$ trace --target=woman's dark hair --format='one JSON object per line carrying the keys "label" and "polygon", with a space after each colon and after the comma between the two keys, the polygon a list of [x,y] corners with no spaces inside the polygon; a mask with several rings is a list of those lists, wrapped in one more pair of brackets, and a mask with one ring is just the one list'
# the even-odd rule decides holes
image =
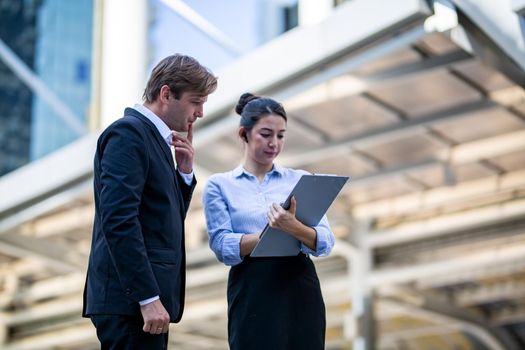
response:
{"label": "woman's dark hair", "polygon": [[[279,103],[271,98],[254,95],[250,93],[245,93],[241,95],[235,109],[236,113],[241,116],[240,124],[248,133],[252,130],[258,120],[268,115],[273,114],[283,117],[286,122],[287,120],[287,116],[283,106]],[[243,138],[247,141],[245,134]]]}

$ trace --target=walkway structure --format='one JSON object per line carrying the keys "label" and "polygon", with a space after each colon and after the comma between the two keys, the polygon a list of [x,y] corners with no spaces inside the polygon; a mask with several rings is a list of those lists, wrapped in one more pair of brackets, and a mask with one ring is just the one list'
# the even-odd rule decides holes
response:
{"label": "walkway structure", "polygon": [[[240,58],[220,72],[220,88],[209,100],[206,117],[199,124],[195,138],[199,184],[187,221],[187,307],[182,324],[172,327],[171,341],[174,349],[227,349],[225,288],[228,269],[217,262],[208,248],[200,197],[207,175],[236,167],[243,148],[235,133],[238,120],[232,109],[239,95],[247,90],[281,99],[290,114],[285,149],[279,163],[315,172],[351,175],[350,181],[328,215],[338,241],[330,258],[315,259],[327,307],[327,349],[525,349],[525,84],[524,1],[483,1],[353,0],[338,6],[324,22],[291,31]],[[43,159],[0,178],[0,341],[2,349],[97,349],[93,327],[79,316],[93,217],[92,182],[92,157],[98,129],[71,145]],[[101,92],[99,125],[103,125],[106,105]]]}

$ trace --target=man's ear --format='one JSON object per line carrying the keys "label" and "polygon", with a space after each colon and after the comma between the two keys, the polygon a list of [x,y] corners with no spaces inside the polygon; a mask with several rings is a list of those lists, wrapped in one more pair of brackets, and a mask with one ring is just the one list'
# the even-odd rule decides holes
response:
{"label": "man's ear", "polygon": [[170,95],[170,89],[167,85],[163,85],[160,90],[159,93],[159,97],[162,102],[165,102],[169,100],[171,96]]}

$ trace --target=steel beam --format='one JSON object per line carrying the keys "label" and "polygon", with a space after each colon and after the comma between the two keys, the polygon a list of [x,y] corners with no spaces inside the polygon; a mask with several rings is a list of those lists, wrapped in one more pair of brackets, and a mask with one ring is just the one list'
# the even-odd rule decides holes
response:
{"label": "steel beam", "polygon": [[[379,0],[355,0],[338,7],[326,20],[316,25],[297,29],[282,35],[256,50],[245,55],[218,73],[221,78],[221,89],[211,95],[207,104],[208,115],[201,123],[195,135],[194,144],[199,147],[212,141],[230,130],[233,124],[224,123],[221,128],[213,128],[217,132],[209,133],[204,131],[208,126],[212,127],[218,118],[226,120],[233,118],[226,118],[241,94],[246,91],[261,93],[269,93],[281,99],[294,95],[306,89],[356,68],[372,59],[381,57],[400,48],[410,44],[427,34],[421,26],[414,30],[396,35],[377,47],[368,49],[365,53],[350,60],[345,60],[342,65],[328,64],[369,42],[378,35],[382,35],[406,27],[409,22],[423,21],[431,12],[423,1],[415,0],[401,0],[394,3],[385,3]],[[281,52],[289,52],[285,60],[281,60],[279,65],[268,66],[266,62]],[[348,27],[350,23],[362,23],[363,16],[368,16],[367,25]],[[302,76],[303,80],[301,88],[292,82]],[[278,88],[279,85],[288,85],[289,89]],[[340,36],[341,30],[345,30],[345,36]],[[310,75],[308,82],[304,79]],[[249,82],[244,78],[250,76]],[[309,40],[303,41],[306,36]]]}
{"label": "steel beam", "polygon": [[230,38],[220,30],[199,14],[188,5],[180,0],[161,0],[167,7],[179,15],[191,25],[213,41],[234,57],[240,56],[244,51]]}
{"label": "steel beam", "polygon": [[488,322],[484,321],[480,317],[476,317],[465,311],[447,305],[423,298],[416,300],[401,299],[394,297],[382,298],[382,303],[394,303],[401,307],[405,308],[406,312],[413,317],[417,317],[435,323],[439,323],[445,327],[457,327],[457,330],[466,332],[477,338],[480,342],[486,345],[489,349],[496,350],[519,350],[518,345],[506,334],[490,326]]}
{"label": "steel beam", "polygon": [[31,163],[8,174],[0,178],[0,197],[2,200],[0,203],[0,218],[4,218],[8,215],[12,214],[15,209],[25,206],[27,207],[34,204],[34,200],[53,192],[62,190],[68,186],[91,175],[93,171],[93,158],[96,146],[97,135],[90,134],[37,161]]}
{"label": "steel beam", "polygon": [[[525,71],[525,38],[523,26],[524,21],[512,10],[510,1],[487,0],[483,1],[469,0],[451,0],[466,16],[509,56],[518,67],[520,67],[522,72]],[[463,24],[460,17],[460,24]]]}
{"label": "steel beam", "polygon": [[[273,88],[271,92],[273,98],[280,100],[284,100],[307,90],[324,82],[342,75],[349,72],[370,61],[384,56],[402,47],[407,46],[428,34],[424,30],[421,26],[402,34],[378,46],[370,49],[349,59],[325,68],[321,71],[307,76],[298,82],[289,84],[285,87]],[[231,115],[227,115],[221,119],[203,127],[196,132],[194,142],[194,147],[202,147],[223,135],[234,128],[238,124],[238,119]],[[257,90],[253,89],[247,89],[254,91],[265,91],[261,88]]]}
{"label": "steel beam", "polygon": [[319,84],[286,100],[285,104],[288,111],[292,111],[299,108],[305,108],[329,100],[358,95],[374,88],[388,86],[396,83],[404,79],[423,74],[431,74],[439,70],[443,70],[452,65],[472,59],[471,55],[464,51],[460,50],[445,54],[441,56],[433,56],[425,59],[418,62],[406,64],[365,76],[356,76],[345,70],[344,73],[327,81],[326,80]]}
{"label": "steel beam", "polygon": [[[59,191],[49,194],[49,197],[43,199],[38,196],[28,205],[22,208],[19,207],[17,211],[1,219],[0,220],[0,236],[4,233],[10,231],[20,225],[32,220],[53,210],[69,204],[79,197],[85,196],[85,194],[92,190],[93,185],[91,179],[80,183],[70,188]],[[34,200],[38,200],[38,199],[42,199],[35,203]],[[0,214],[4,214],[1,211]]]}
{"label": "steel beam", "polygon": [[511,3],[512,6],[512,10],[516,13],[521,16],[525,16],[525,0],[512,0]]}
{"label": "steel beam", "polygon": [[468,142],[451,147],[438,153],[434,159],[429,159],[409,164],[405,164],[352,179],[352,186],[366,184],[376,181],[385,179],[392,176],[405,175],[410,172],[435,166],[452,167],[450,166],[472,163],[496,157],[515,152],[525,149],[525,130],[521,130],[490,137],[480,140]]}
{"label": "steel beam", "polygon": [[365,132],[361,134],[344,139],[327,143],[322,147],[318,147],[290,154],[283,154],[280,159],[282,164],[286,166],[295,167],[306,164],[311,164],[324,159],[329,156],[332,157],[348,154],[352,148],[364,148],[372,146],[376,144],[398,139],[406,135],[411,135],[415,132],[419,131],[423,131],[437,122],[457,118],[462,115],[467,114],[497,106],[496,104],[486,101],[478,101],[417,117],[388,126]]}
{"label": "steel beam", "polygon": [[446,260],[424,263],[409,267],[400,267],[375,270],[370,274],[367,281],[372,287],[411,282],[418,280],[449,273],[453,271],[457,272],[470,269],[473,270],[487,268],[496,265],[523,262],[525,255],[525,245],[515,244],[514,245],[500,246],[490,250],[477,251],[457,257],[450,258]]}
{"label": "steel beam", "polygon": [[14,246],[13,244],[7,243],[0,241],[0,252],[5,255],[10,257],[26,259],[33,259],[47,266],[53,270],[58,273],[68,273],[73,271],[77,269],[70,264],[54,257],[49,257],[45,255],[36,254],[32,251],[26,248]]}
{"label": "steel beam", "polygon": [[86,126],[82,123],[82,119],[74,114],[68,106],[60,100],[30,68],[0,39],[0,58],[22,81],[52,109],[71,129],[77,136],[83,135],[87,130]]}
{"label": "steel beam", "polygon": [[11,232],[0,235],[0,242],[11,246],[15,250],[20,249],[31,255],[46,261],[55,262],[59,265],[63,265],[67,266],[71,269],[83,269],[88,258],[77,252],[70,246],[48,241],[43,239],[22,235],[15,232]]}
{"label": "steel beam", "polygon": [[391,229],[372,232],[367,236],[365,241],[368,246],[375,248],[398,244],[441,236],[453,234],[459,230],[470,229],[474,227],[481,227],[495,222],[506,221],[525,216],[525,199],[522,199],[480,208],[463,211],[457,213],[441,215],[436,217],[400,225]]}
{"label": "steel beam", "polygon": [[96,348],[97,341],[95,329],[87,319],[84,325],[69,327],[59,330],[55,330],[41,334],[25,337],[24,339],[11,342],[2,346],[2,350],[50,350],[69,345],[74,347],[80,344],[93,344],[93,349]]}
{"label": "steel beam", "polygon": [[62,275],[39,281],[34,282],[33,284],[27,287],[19,289],[13,299],[16,304],[27,305],[40,301],[64,296],[68,294],[77,294],[82,291],[86,277],[84,273],[75,272],[66,275]]}
{"label": "steel beam", "polygon": [[357,204],[353,206],[352,213],[358,218],[405,215],[419,210],[437,208],[453,202],[464,201],[473,201],[477,199],[484,198],[490,195],[505,193],[510,193],[525,186],[525,170],[507,173],[500,175],[490,176],[474,180],[463,182],[453,186],[433,188],[428,190],[371,202],[367,202],[362,204]]}
{"label": "steel beam", "polygon": [[487,285],[480,284],[480,285],[453,293],[454,304],[459,306],[466,307],[474,306],[480,304],[484,304],[496,302],[503,300],[518,300],[525,296],[525,282],[513,281],[502,281],[504,282],[494,283]]}

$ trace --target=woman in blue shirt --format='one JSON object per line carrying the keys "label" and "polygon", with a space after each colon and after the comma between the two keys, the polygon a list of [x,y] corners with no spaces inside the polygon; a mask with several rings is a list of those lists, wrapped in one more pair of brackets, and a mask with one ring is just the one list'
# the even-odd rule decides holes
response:
{"label": "woman in blue shirt", "polygon": [[[239,135],[245,144],[245,151],[243,164],[229,172],[212,175],[205,186],[203,198],[210,246],[220,261],[232,267],[229,274],[227,295],[228,301],[228,332],[230,348],[246,350],[260,349],[265,350],[324,349],[325,335],[325,308],[317,275],[309,255],[324,256],[329,254],[334,244],[334,238],[325,216],[316,227],[307,227],[295,218],[295,202],[294,198],[288,211],[277,204],[284,201],[299,179],[306,171],[284,168],[274,164],[274,160],[283,149],[287,120],[286,112],[281,104],[272,99],[245,93],[240,98],[235,110],[241,117]],[[284,257],[253,258],[249,256],[259,239],[260,234],[267,223],[294,236],[301,242],[301,252],[298,256]]]}

